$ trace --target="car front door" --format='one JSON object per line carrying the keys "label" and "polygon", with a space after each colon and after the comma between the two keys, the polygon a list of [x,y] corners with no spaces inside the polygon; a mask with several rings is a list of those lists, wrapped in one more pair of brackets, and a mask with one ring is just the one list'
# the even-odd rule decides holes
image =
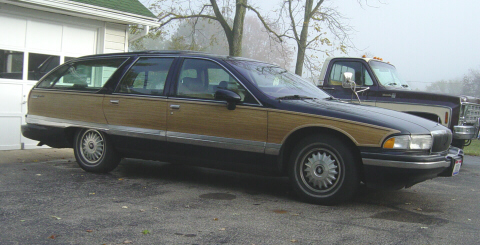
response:
{"label": "car front door", "polygon": [[[375,105],[377,86],[365,65],[361,61],[339,60],[335,60],[329,68],[329,74],[325,84],[322,89],[323,89],[334,97],[347,101],[356,102],[360,99],[362,104],[366,104]],[[353,74],[352,80],[355,82],[355,89],[359,97],[357,98],[352,88],[346,88],[341,85],[345,81],[344,74],[345,72],[349,72]]]}
{"label": "car front door", "polygon": [[[178,159],[192,163],[213,164],[237,163],[256,164],[262,163],[267,135],[267,112],[247,89],[224,67],[217,62],[212,60],[196,58],[185,58],[182,64],[168,100],[167,129],[167,140],[169,144],[169,154]],[[241,96],[241,101],[234,110],[227,109],[226,102],[215,99],[215,92],[219,89],[231,90]]]}

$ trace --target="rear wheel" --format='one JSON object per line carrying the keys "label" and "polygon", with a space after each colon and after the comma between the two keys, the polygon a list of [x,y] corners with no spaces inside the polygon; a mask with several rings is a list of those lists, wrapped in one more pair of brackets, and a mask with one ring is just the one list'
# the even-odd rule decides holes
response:
{"label": "rear wheel", "polygon": [[116,168],[120,162],[120,158],[114,149],[107,135],[97,130],[91,129],[81,129],[76,132],[74,142],[74,152],[77,162],[81,168],[88,172],[105,173],[109,172]]}
{"label": "rear wheel", "polygon": [[316,135],[304,139],[293,150],[290,160],[290,177],[293,188],[302,199],[309,202],[326,205],[333,205],[351,199],[356,192],[360,183],[358,164],[358,160],[350,146],[343,141],[333,136],[324,136]]}

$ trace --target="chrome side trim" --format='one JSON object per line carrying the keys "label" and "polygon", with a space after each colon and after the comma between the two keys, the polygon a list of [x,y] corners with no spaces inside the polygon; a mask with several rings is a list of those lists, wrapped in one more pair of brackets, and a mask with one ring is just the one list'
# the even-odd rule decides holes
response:
{"label": "chrome side trim", "polygon": [[167,131],[167,141],[170,142],[189,144],[219,148],[226,149],[243,151],[259,153],[265,153],[265,142],[254,141],[237,139],[220,137],[202,135],[183,133]]}
{"label": "chrome side trim", "polygon": [[273,143],[266,143],[265,150],[265,154],[272,155],[278,155],[280,154],[280,150],[282,145],[281,144]]}
{"label": "chrome side trim", "polygon": [[112,125],[93,123],[71,120],[60,119],[31,115],[26,116],[26,122],[32,124],[36,124],[57,127],[65,128],[70,127],[75,127],[88,128],[95,129],[107,132],[113,135],[125,136],[143,138],[164,141],[166,140],[166,132],[162,130],[148,129],[143,128],[131,127]]}
{"label": "chrome side trim", "polygon": [[390,167],[408,169],[432,169],[436,168],[449,167],[450,165],[450,161],[446,159],[444,161],[430,162],[408,162],[398,161],[384,160],[376,159],[362,158],[363,164],[373,166]]}
{"label": "chrome side trim", "polygon": [[160,130],[131,127],[121,126],[112,125],[108,125],[109,131],[110,134],[115,135],[121,136],[134,137],[148,139],[163,141],[166,141],[166,131]]}
{"label": "chrome side trim", "polygon": [[41,125],[65,128],[70,127],[91,128],[107,132],[112,135],[135,137],[139,138],[180,143],[203,146],[242,151],[258,153],[265,153],[271,155],[278,155],[282,144],[267,143],[265,142],[237,139],[229,138],[194,134],[174,132],[169,132],[162,130],[140,128],[84,122],[71,120],[59,119],[33,115],[28,115],[26,118],[26,122],[30,124],[37,124]]}
{"label": "chrome side trim", "polygon": [[71,120],[60,119],[47,117],[31,115],[27,115],[26,118],[26,122],[32,124],[36,124],[49,126],[65,128],[68,127],[75,127],[90,128],[105,131],[109,131],[108,125],[104,124],[92,123],[79,121]]}

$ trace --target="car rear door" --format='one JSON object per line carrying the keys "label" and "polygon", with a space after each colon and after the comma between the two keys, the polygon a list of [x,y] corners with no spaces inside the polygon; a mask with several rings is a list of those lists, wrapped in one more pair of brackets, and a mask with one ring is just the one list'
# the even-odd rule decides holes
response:
{"label": "car rear door", "polygon": [[154,158],[165,157],[166,149],[166,127],[167,99],[164,94],[164,90],[167,79],[169,78],[170,70],[175,59],[174,57],[140,57],[132,66],[123,77],[116,87],[113,93],[106,95],[103,101],[103,108],[109,127],[109,133],[113,136],[116,147],[129,156],[144,158],[151,156]]}

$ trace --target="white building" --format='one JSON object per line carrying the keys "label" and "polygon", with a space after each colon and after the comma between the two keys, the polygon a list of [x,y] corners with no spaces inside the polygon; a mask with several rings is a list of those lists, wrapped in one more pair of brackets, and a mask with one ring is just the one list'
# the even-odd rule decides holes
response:
{"label": "white building", "polygon": [[0,150],[23,149],[35,148],[37,143],[22,136],[20,126],[24,122],[27,108],[26,99],[31,88],[35,85],[39,78],[51,69],[69,59],[85,55],[128,51],[128,25],[137,24],[147,27],[157,25],[155,16],[137,0],[0,0]]}

